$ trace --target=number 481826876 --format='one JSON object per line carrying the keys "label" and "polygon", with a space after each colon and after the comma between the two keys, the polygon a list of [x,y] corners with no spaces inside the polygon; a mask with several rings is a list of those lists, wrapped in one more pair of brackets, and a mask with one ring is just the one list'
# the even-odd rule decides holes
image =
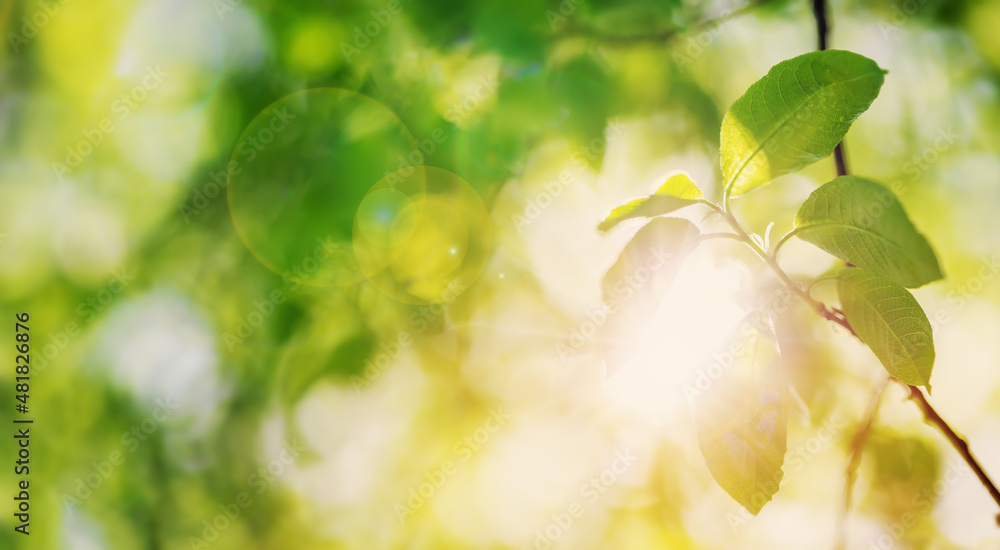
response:
{"label": "number 481826876", "polygon": [[30,350],[29,342],[30,338],[29,331],[29,326],[26,324],[30,318],[29,314],[25,312],[16,315],[15,332],[15,348],[18,353],[15,358],[16,376],[15,394],[16,400],[21,403],[17,406],[18,412],[27,413],[27,406],[29,387],[29,376]]}

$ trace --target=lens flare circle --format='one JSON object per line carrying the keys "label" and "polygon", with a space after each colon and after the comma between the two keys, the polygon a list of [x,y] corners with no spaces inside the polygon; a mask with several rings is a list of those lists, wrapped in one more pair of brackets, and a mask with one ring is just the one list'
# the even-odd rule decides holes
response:
{"label": "lens flare circle", "polygon": [[450,302],[472,285],[484,269],[492,245],[492,229],[489,213],[482,199],[470,184],[456,174],[434,167],[410,167],[389,174],[375,185],[363,199],[356,218],[353,242],[355,255],[362,271],[375,287],[388,296],[406,303],[422,305]]}
{"label": "lens flare circle", "polygon": [[320,88],[293,93],[269,105],[251,121],[235,146],[228,168],[228,198],[232,220],[243,243],[262,264],[286,279],[317,287],[337,287],[365,280],[351,245],[356,215],[363,212],[363,232],[373,243],[388,244],[389,234],[379,230],[378,216],[396,217],[395,211],[406,207],[410,198],[390,190],[371,198],[368,191],[387,174],[407,166],[409,192],[419,195],[424,189],[423,169],[408,159],[422,160],[417,144],[404,124],[385,105],[354,91],[332,88]]}

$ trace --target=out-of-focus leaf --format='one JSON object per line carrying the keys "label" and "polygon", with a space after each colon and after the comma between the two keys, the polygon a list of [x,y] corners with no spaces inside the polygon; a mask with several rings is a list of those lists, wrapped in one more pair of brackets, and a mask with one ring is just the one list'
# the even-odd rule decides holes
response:
{"label": "out-of-focus leaf", "polygon": [[[602,283],[605,301],[615,304],[628,300],[643,300],[648,303],[658,301],[672,282],[683,259],[693,248],[699,233],[698,229],[689,221],[677,218],[656,218],[640,229],[619,256],[607,273]],[[640,298],[632,298],[636,293],[640,294]]]}
{"label": "out-of-focus leaf", "polygon": [[671,175],[665,182],[654,194],[647,197],[634,200],[622,206],[615,208],[610,214],[597,228],[601,231],[608,231],[623,220],[639,217],[653,217],[668,213],[695,203],[704,196],[701,191],[685,172]]}
{"label": "out-of-focus leaf", "polygon": [[913,288],[943,278],[935,255],[927,241],[915,228],[897,199],[890,191],[873,181],[853,176],[841,176],[816,189],[800,208],[795,221],[795,233],[802,239],[847,262],[882,276],[901,286]]}
{"label": "out-of-focus leaf", "polygon": [[406,18],[413,20],[413,28],[421,33],[427,39],[430,44],[443,48],[449,47],[459,40],[466,38],[476,19],[476,4],[465,0],[436,0],[432,2],[407,2],[402,4],[405,8]]}
{"label": "out-of-focus leaf", "polygon": [[630,362],[636,353],[635,342],[648,327],[650,319],[658,309],[688,254],[697,246],[700,234],[696,227],[688,220],[662,217],[651,220],[637,232],[621,253],[602,281],[604,311],[591,312],[590,318],[600,329],[599,340],[601,344],[605,365],[609,375]]}
{"label": "out-of-focus leaf", "polygon": [[605,152],[614,136],[606,135],[615,90],[606,69],[590,55],[580,55],[552,69],[547,81],[546,94],[559,105],[560,117],[546,123],[547,127],[568,139],[576,153],[575,160],[581,160],[597,171],[604,161]]}
{"label": "out-of-focus leaf", "polygon": [[808,53],[777,64],[734,103],[725,116],[721,127],[721,167],[729,196],[735,197],[756,189],[777,177],[800,169],[830,155],[852,124],[871,104],[877,96],[884,81],[884,71],[872,60],[851,52],[835,50]]}
{"label": "out-of-focus leaf", "polygon": [[[582,23],[591,28],[602,36],[615,37],[629,37],[652,36],[684,28],[677,23],[685,19],[683,11],[684,3],[678,0],[589,0],[585,4],[581,3],[583,7],[588,8],[586,18],[575,18],[576,14],[570,14],[571,19],[583,19]],[[698,16],[692,15],[687,17],[693,20]]]}
{"label": "out-of-focus leaf", "polygon": [[785,392],[776,369],[779,352],[770,320],[758,311],[746,318],[734,336],[729,349],[737,349],[731,363],[713,384],[701,393],[695,405],[696,426],[699,446],[714,479],[733,498],[753,514],[757,514],[778,490],[783,474],[782,468],[786,449],[786,433]]}
{"label": "out-of-focus leaf", "polygon": [[896,521],[905,515],[913,517],[899,542],[919,547],[928,527],[933,529],[933,514],[929,513],[938,499],[948,491],[939,491],[943,486],[950,490],[952,483],[961,477],[953,474],[967,470],[960,461],[949,461],[946,466],[936,443],[882,425],[872,432],[865,445],[865,462],[872,466],[863,505],[877,517],[888,522]]}
{"label": "out-of-focus leaf", "polygon": [[891,376],[911,385],[928,385],[935,357],[931,326],[922,308],[910,292],[885,278],[862,269],[846,268],[838,272],[838,292],[844,313],[859,338],[869,346]]}

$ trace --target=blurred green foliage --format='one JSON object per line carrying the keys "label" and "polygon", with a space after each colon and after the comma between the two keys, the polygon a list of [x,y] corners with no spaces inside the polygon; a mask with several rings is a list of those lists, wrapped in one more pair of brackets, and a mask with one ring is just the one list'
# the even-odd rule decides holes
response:
{"label": "blurred green foliage", "polygon": [[[6,45],[0,59],[0,314],[29,311],[32,318],[32,535],[17,535],[10,509],[0,517],[0,548],[192,549],[243,492],[253,500],[207,545],[214,549],[522,548],[579,497],[579,486],[608,466],[609,448],[640,447],[647,465],[630,471],[558,541],[566,548],[810,548],[839,511],[846,445],[811,454],[801,473],[786,475],[773,517],[735,529],[725,515],[741,513],[695,460],[690,414],[676,384],[639,378],[652,395],[602,387],[604,358],[588,349],[565,364],[552,351],[599,301],[599,281],[624,241],[600,240],[592,228],[623,199],[650,194],[669,170],[685,169],[717,192],[720,114],[773,64],[816,47],[809,3],[788,0],[725,4],[676,1],[409,1],[370,1],[12,0],[0,5]],[[934,386],[977,442],[996,440],[1000,381],[992,368],[999,290],[980,275],[1000,236],[995,210],[1000,201],[999,4],[989,1],[845,1],[833,3],[833,45],[868,55],[890,70],[882,95],[846,139],[853,172],[902,185],[901,200],[940,255],[949,282],[917,295],[945,338]],[[397,157],[380,158],[389,139],[376,133],[355,151],[336,145],[344,133],[311,117],[303,130],[330,149],[296,150],[295,143],[269,161],[268,193],[284,179],[315,184],[293,210],[249,216],[257,232],[246,242],[229,199],[242,182],[224,175],[255,118],[283,97],[325,87],[367,96],[399,121],[421,152],[421,164],[457,174],[469,187],[440,189],[433,198],[469,216],[472,190],[490,215],[477,221],[491,232],[490,255],[456,294],[414,304],[382,292],[356,271],[350,284],[317,286],[285,275],[334,227],[345,250],[351,250],[355,210],[378,179],[399,168]],[[871,396],[873,367],[847,340],[828,342],[827,327],[794,306],[777,328],[803,409],[790,414],[790,449],[837,413],[855,421]],[[913,508],[913,499],[944,476],[947,449],[904,403],[886,413],[898,433],[880,430],[866,454],[858,490],[868,496],[856,512],[858,544]],[[773,236],[790,229],[795,206],[833,173],[826,160],[744,199],[737,207],[756,232],[778,219]],[[954,545],[991,544],[997,537],[981,526],[956,534],[991,511],[985,498],[956,503],[956,491],[943,515],[928,519],[906,541],[921,549],[945,537]],[[392,510],[447,459],[459,463],[458,473],[405,523]],[[500,405],[519,415],[466,462],[454,450]],[[563,171],[576,180],[526,227],[512,225]],[[769,295],[750,281],[748,260],[725,297],[750,309]],[[673,347],[648,360],[668,375],[711,356],[712,342],[694,358]],[[13,439],[0,441],[0,487],[5,495],[15,487]],[[801,250],[788,250],[790,271],[821,272],[830,266]],[[281,270],[260,263],[254,237],[289,255]],[[162,66],[170,76],[139,99],[134,91],[148,67]],[[427,250],[395,272],[420,280]],[[12,416],[13,377],[0,377],[1,401]],[[261,211],[284,208],[278,194],[254,194]],[[277,458],[296,439],[308,448],[289,465]],[[149,419],[167,397],[179,403],[163,422]],[[136,276],[117,292],[108,279],[121,268]],[[52,167],[75,154],[84,158],[62,177]],[[938,133],[951,127],[959,137],[935,150]],[[124,117],[114,106],[124,93],[135,101]],[[703,326],[697,307],[684,312],[692,326]],[[116,129],[94,134],[106,117]],[[334,187],[340,168],[353,175]]]}

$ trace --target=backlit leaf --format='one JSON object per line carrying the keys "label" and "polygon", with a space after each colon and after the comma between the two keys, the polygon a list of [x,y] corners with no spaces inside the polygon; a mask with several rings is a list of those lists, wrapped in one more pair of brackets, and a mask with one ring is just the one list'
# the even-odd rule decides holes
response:
{"label": "backlit leaf", "polygon": [[842,176],[816,189],[799,209],[795,223],[798,237],[849,263],[885,277],[899,285],[912,288],[943,278],[935,255],[927,241],[914,227],[898,200],[890,191],[873,181],[853,176]]}
{"label": "backlit leaf", "polygon": [[890,375],[910,385],[928,385],[935,356],[931,325],[922,308],[910,292],[885,278],[862,269],[844,268],[838,274],[838,292],[843,312],[860,339],[870,347]]}
{"label": "backlit leaf", "polygon": [[786,449],[786,417],[784,401],[785,391],[775,370],[779,352],[770,320],[761,313],[756,312],[745,318],[718,364],[725,370],[696,398],[695,417],[699,446],[714,479],[733,498],[753,514],[757,514],[778,490],[783,474],[782,468]]}
{"label": "backlit leaf", "polygon": [[871,104],[877,96],[884,81],[884,71],[872,60],[851,52],[836,50],[826,50],[806,54],[778,63],[735,102],[725,116],[721,128],[721,165],[729,196],[739,196],[765,184],[777,177],[800,169],[830,155],[852,124]]}
{"label": "backlit leaf", "polygon": [[653,217],[665,214],[695,203],[704,195],[686,173],[678,173],[669,177],[666,181],[653,195],[635,200],[614,209],[610,214],[597,228],[601,231],[607,231],[622,221],[638,217]]}
{"label": "backlit leaf", "polygon": [[641,228],[627,245],[607,273],[602,283],[605,302],[616,304],[626,301],[644,302],[653,306],[661,299],[676,275],[683,258],[693,249],[700,232],[690,221],[677,218],[656,218]]}

